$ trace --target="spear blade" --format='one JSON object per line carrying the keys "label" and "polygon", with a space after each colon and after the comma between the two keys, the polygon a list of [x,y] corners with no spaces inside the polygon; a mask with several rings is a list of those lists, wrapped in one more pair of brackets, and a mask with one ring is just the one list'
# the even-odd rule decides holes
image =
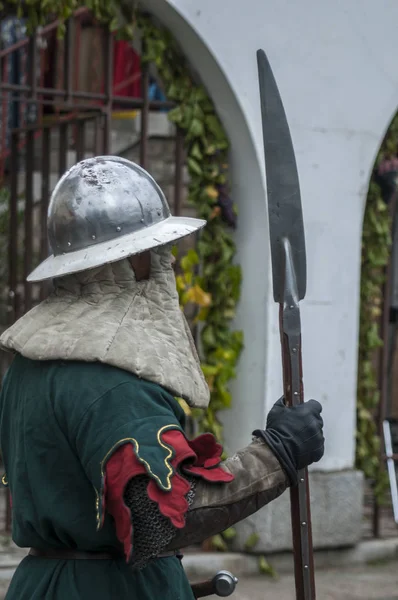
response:
{"label": "spear blade", "polygon": [[269,62],[263,50],[258,50],[257,55],[261,103],[262,122],[267,183],[267,194],[272,262],[274,300],[280,304],[283,300],[283,280],[285,256],[283,245],[283,239],[289,240],[297,285],[298,300],[304,299],[306,291],[306,255],[304,227],[298,171],[290,131],[281,97]]}
{"label": "spear blade", "polygon": [[[286,404],[290,406],[304,402],[302,371],[301,324],[299,301],[304,298],[306,291],[306,257],[304,227],[298,174],[293,145],[285,112],[278,88],[269,62],[263,50],[258,50],[257,54],[267,189],[274,300],[280,305],[280,330],[282,354],[284,396]],[[295,573],[296,600],[315,600],[316,595],[315,588],[309,484],[307,468],[298,472],[298,484],[290,488],[292,530]]]}

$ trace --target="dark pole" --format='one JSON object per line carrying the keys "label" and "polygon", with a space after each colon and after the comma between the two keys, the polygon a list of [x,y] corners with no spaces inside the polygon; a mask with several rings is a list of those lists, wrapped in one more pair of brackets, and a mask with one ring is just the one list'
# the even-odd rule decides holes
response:
{"label": "dark pole", "polygon": [[[380,400],[376,418],[378,436],[382,442],[384,438],[383,431],[383,421],[387,418],[389,375],[389,333],[391,294],[392,264],[391,253],[384,271],[383,297],[383,304],[380,331],[380,337],[383,343],[379,353],[378,381],[378,385],[380,393]],[[373,537],[380,538],[380,506],[376,497],[374,495],[373,510]],[[394,191],[389,202],[389,211],[393,229],[396,212],[398,197],[398,191]],[[380,452],[380,458],[385,453],[381,443]]]}
{"label": "dark pole", "polygon": [[[293,406],[304,402],[304,395],[302,361],[301,322],[296,279],[289,240],[284,240],[285,270],[284,278],[283,301],[280,305],[280,331],[282,354],[284,396],[286,406]],[[298,474],[298,484],[290,488],[292,534],[293,542],[295,582],[297,600],[315,600],[316,595],[315,586],[315,575],[312,536],[309,481],[307,469],[301,469]]]}

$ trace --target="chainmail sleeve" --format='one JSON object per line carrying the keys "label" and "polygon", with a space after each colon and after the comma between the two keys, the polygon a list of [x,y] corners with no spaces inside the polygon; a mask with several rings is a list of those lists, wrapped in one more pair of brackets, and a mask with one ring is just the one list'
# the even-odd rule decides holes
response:
{"label": "chainmail sleeve", "polygon": [[101,516],[106,512],[113,517],[116,536],[122,546],[127,562],[135,569],[142,569],[150,560],[165,554],[176,554],[180,548],[191,545],[189,531],[183,538],[184,544],[180,544],[181,532],[185,530],[188,516],[198,494],[202,494],[201,480],[206,481],[214,487],[234,479],[233,475],[220,467],[222,448],[211,434],[203,434],[192,440],[188,440],[182,430],[172,424],[165,425],[158,430],[153,427],[148,429],[147,418],[142,418],[138,423],[144,422],[141,430],[136,426],[134,431],[140,433],[140,439],[133,438],[133,443],[122,439],[120,445],[108,453],[103,475],[102,489],[106,489],[102,504],[102,512],[97,519],[97,524],[101,528]]}
{"label": "chainmail sleeve", "polygon": [[[140,475],[133,478],[128,482],[124,494],[124,502],[130,510],[133,532],[131,566],[137,570],[144,568],[150,560],[162,553],[171,543],[177,533],[177,530],[168,518],[161,514],[158,504],[149,498],[147,492],[147,488],[150,478],[146,475]],[[191,506],[195,495],[195,488],[196,482],[195,478],[185,477],[189,480],[191,487],[186,497],[189,507]]]}

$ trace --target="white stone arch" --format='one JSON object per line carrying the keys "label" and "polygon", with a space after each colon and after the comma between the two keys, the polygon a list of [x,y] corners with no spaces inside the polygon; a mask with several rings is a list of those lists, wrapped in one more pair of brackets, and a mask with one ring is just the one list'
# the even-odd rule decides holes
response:
{"label": "white stone arch", "polygon": [[[398,110],[398,104],[397,104],[386,124],[382,131],[379,143],[375,146],[373,158],[368,170],[368,178],[366,192],[364,195],[364,200],[362,209],[362,220],[361,243],[361,257],[362,255],[362,237],[364,224],[365,214],[368,202],[369,189],[375,166],[375,163],[382,144],[385,138],[388,133],[393,121],[397,114]],[[383,352],[389,352],[388,347],[390,343],[384,340],[386,346],[380,350]],[[362,262],[361,264],[360,283],[362,282]],[[379,399],[379,404],[383,403],[381,396]],[[392,406],[396,406],[396,402],[393,399]],[[384,415],[383,411],[381,419],[389,415]],[[393,229],[390,235],[394,235]],[[382,332],[380,336],[384,336]],[[388,340],[390,334],[388,332]]]}
{"label": "white stone arch", "polygon": [[388,120],[384,119],[380,119],[380,124],[381,126],[379,138],[374,140],[374,146],[370,155],[370,159],[365,169],[367,176],[366,184],[364,187],[362,211],[362,225],[364,219],[367,202],[369,188],[378,153],[392,123],[392,122],[398,111],[398,89],[397,92],[397,98],[391,102],[391,106],[388,107],[389,111],[386,116]]}
{"label": "white stone arch", "polygon": [[[246,343],[239,362],[237,379],[233,383],[233,404],[231,409],[219,414],[225,424],[225,445],[227,451],[232,451],[247,444],[253,425],[264,422],[264,400],[266,353],[267,301],[270,282],[267,272],[269,258],[268,226],[263,175],[253,140],[240,105],[219,65],[205,44],[182,16],[164,0],[146,0],[144,6],[173,34],[191,65],[197,72],[200,80],[208,90],[231,143],[231,174],[232,196],[238,207],[238,225],[235,237],[238,249],[237,259],[243,270],[242,290],[234,328],[243,330]],[[255,260],[259,261],[260,270],[253,268]]]}
{"label": "white stone arch", "polygon": [[[255,52],[260,46],[266,50],[282,95],[291,129],[300,176],[307,243],[308,289],[302,307],[304,382],[306,396],[318,398],[324,405],[326,451],[322,463],[315,465],[312,489],[315,545],[332,547],[356,543],[361,536],[362,514],[361,475],[354,472],[357,369],[362,225],[369,180],[376,154],[398,101],[397,38],[398,3],[394,0],[385,0],[382,7],[373,0],[362,0],[360,12],[356,3],[343,0],[327,3],[310,0],[244,0],[185,0],[145,0],[144,4],[170,29],[211,94],[232,144],[232,172],[234,197],[240,209],[237,239],[244,280],[237,325],[244,330],[246,347],[239,366],[232,410],[225,413],[227,451],[246,444],[252,427],[263,425],[266,412],[281,392],[281,368],[277,310],[272,298],[262,155],[262,143]],[[290,546],[288,495],[284,496],[247,523],[260,533],[261,540],[255,551],[282,550]],[[239,527],[238,546],[244,543],[244,531]]]}
{"label": "white stone arch", "polygon": [[[244,276],[236,326],[244,330],[246,345],[239,364],[237,381],[233,384],[234,407],[223,415],[226,425],[226,448],[230,451],[244,444],[251,427],[263,424],[266,412],[281,392],[281,372],[277,309],[272,299],[261,131],[255,52],[258,47],[265,47],[271,61],[288,115],[300,174],[307,242],[308,290],[302,309],[305,388],[308,395],[323,401],[329,450],[319,467],[323,470],[353,468],[355,449],[355,412],[360,273],[360,255],[363,215],[369,181],[376,154],[386,129],[386,117],[394,114],[398,96],[398,81],[393,41],[398,5],[390,0],[383,14],[372,0],[364,0],[361,12],[341,1],[328,6],[307,0],[302,4],[272,0],[246,0],[244,12],[238,0],[201,0],[200,6],[195,0],[145,0],[144,4],[173,34],[211,95],[231,142],[231,167],[233,194],[240,210],[237,234],[238,256]],[[335,428],[336,419],[343,413],[346,418],[341,428]]]}

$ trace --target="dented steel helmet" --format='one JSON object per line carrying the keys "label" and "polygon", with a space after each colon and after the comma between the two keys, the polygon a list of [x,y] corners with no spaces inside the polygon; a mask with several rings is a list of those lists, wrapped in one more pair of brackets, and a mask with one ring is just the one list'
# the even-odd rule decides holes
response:
{"label": "dented steel helmet", "polygon": [[93,268],[143,252],[155,247],[171,243],[202,228],[207,221],[185,217],[173,217],[163,192],[151,176],[142,168],[129,160],[114,156],[101,156],[83,160],[75,165],[62,176],[51,195],[48,211],[48,234],[52,255],[40,264],[28,277],[28,281],[41,281]]}

